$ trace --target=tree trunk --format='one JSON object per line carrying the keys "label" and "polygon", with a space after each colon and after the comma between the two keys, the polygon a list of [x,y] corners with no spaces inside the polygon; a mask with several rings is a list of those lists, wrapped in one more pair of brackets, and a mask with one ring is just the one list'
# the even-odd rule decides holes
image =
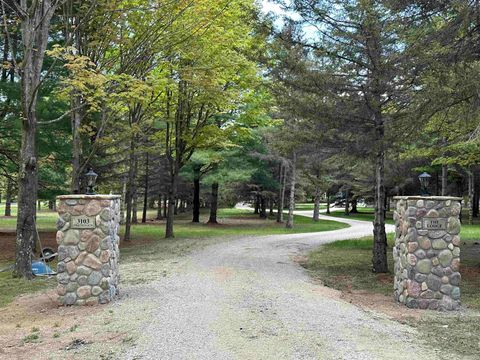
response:
{"label": "tree trunk", "polygon": [[441,191],[441,195],[443,196],[447,196],[448,178],[448,165],[444,165],[446,164],[442,165],[442,174]]}
{"label": "tree trunk", "polygon": [[122,200],[120,206],[120,224],[125,224],[125,209],[126,205],[127,187],[127,182],[125,177],[123,177],[122,182],[123,182],[122,191]]}
{"label": "tree trunk", "polygon": [[326,214],[330,214],[331,213],[330,210],[330,194],[327,190],[326,198],[327,196],[327,205]]}
{"label": "tree trunk", "polygon": [[256,195],[255,196],[255,201],[254,214],[259,214],[260,204],[260,199],[258,194]]}
{"label": "tree trunk", "polygon": [[[9,64],[11,67],[13,64],[9,62],[9,52],[10,54],[9,45],[9,35],[5,28],[3,34],[4,47],[3,48],[3,64]],[[8,70],[7,66],[2,66],[1,79],[2,82],[6,82],[8,77]],[[1,15],[5,16],[5,13]]]}
{"label": "tree trunk", "polygon": [[354,214],[358,213],[357,204],[357,199],[355,198],[351,200],[351,204],[352,208],[350,212],[350,213],[354,213]]}
{"label": "tree trunk", "polygon": [[125,233],[124,238],[125,241],[130,241],[131,228],[132,218],[132,205],[134,197],[134,178],[135,172],[134,174],[135,162],[135,142],[132,138],[130,145],[130,152],[129,167],[127,184],[126,201],[126,206]]}
{"label": "tree trunk", "polygon": [[289,210],[288,217],[286,225],[286,228],[293,228],[294,224],[294,217],[293,215],[295,207],[295,197],[296,175],[296,154],[295,152],[293,153],[292,168],[291,180],[290,189],[290,193]]}
{"label": "tree trunk", "polygon": [[5,211],[4,215],[8,217],[12,216],[11,215],[11,211],[12,191],[12,182],[11,178],[7,178],[7,184],[5,202]]}
{"label": "tree trunk", "polygon": [[135,193],[135,194],[132,200],[132,224],[138,224],[138,193]]}
{"label": "tree trunk", "polygon": [[201,167],[199,166],[195,166],[194,169],[194,184],[193,205],[193,217],[192,222],[197,223],[199,223],[200,219],[200,173]]}
{"label": "tree trunk", "polygon": [[26,0],[18,3],[24,16],[21,20],[21,29],[23,49],[23,57],[20,70],[21,78],[21,106],[22,112],[21,116],[22,136],[19,164],[18,183],[18,204],[16,234],[16,258],[14,272],[15,276],[31,279],[33,276],[31,267],[32,251],[35,240],[35,226],[38,173],[37,172],[36,138],[37,126],[37,107],[38,93],[41,83],[41,75],[46,48],[47,48],[51,19],[59,2],[52,5],[51,0],[45,0],[40,4],[36,3],[29,8]]}
{"label": "tree trunk", "polygon": [[317,185],[315,189],[314,204],[313,219],[316,223],[317,222],[319,221],[320,205],[320,196],[321,198],[320,187],[318,186]]}
{"label": "tree trunk", "polygon": [[72,143],[72,167],[71,184],[70,189],[72,194],[80,194],[81,165],[81,156],[82,152],[81,139],[79,128],[80,130],[82,116],[79,108],[81,104],[81,100],[80,96],[73,96],[71,103],[71,108],[76,110],[72,110],[71,119]]}
{"label": "tree trunk", "polygon": [[162,211],[163,207],[162,202],[162,195],[160,192],[158,195],[158,201],[157,214],[156,219],[159,220],[163,220]]}
{"label": "tree trunk", "polygon": [[350,201],[350,189],[347,187],[345,191],[345,215],[350,215],[350,209],[349,211]]}
{"label": "tree trunk", "polygon": [[474,173],[471,169],[468,173],[468,188],[469,208],[469,217],[468,221],[471,226],[473,223],[473,218],[474,198],[474,194],[475,180]]}
{"label": "tree trunk", "polygon": [[283,212],[285,204],[286,179],[287,173],[287,167],[282,163],[283,172],[281,178],[280,190],[279,197],[279,202],[277,208],[277,222],[279,223],[283,223],[284,219],[284,212]]}
{"label": "tree trunk", "polygon": [[473,213],[473,217],[476,218],[478,217],[479,213],[479,186],[478,182],[475,182],[474,190],[474,194]]}
{"label": "tree trunk", "polygon": [[219,184],[217,183],[213,183],[211,188],[212,192],[211,196],[210,213],[208,223],[215,224],[217,224],[217,220],[218,200],[218,194]]}
{"label": "tree trunk", "polygon": [[138,164],[138,159],[136,154],[135,153],[134,164],[134,174],[132,180],[132,223],[134,224],[138,224],[138,191],[137,182]]}
{"label": "tree trunk", "polygon": [[279,179],[278,177],[279,186],[277,198],[277,208],[276,221],[277,223],[281,223],[283,219],[281,218],[283,218],[282,213],[283,215],[282,197],[283,189],[283,169],[284,167],[281,161],[279,164]]}
{"label": "tree trunk", "polygon": [[142,223],[146,223],[147,217],[148,200],[149,182],[149,156],[148,151],[145,156],[146,156],[145,161],[145,173],[144,194],[143,209],[142,218]]}
{"label": "tree trunk", "polygon": [[261,195],[260,198],[260,218],[265,219],[267,218],[266,205],[266,201],[265,196]]}
{"label": "tree trunk", "polygon": [[[19,170],[19,187],[18,202],[16,235],[16,252],[15,275],[30,279],[33,278],[31,267],[31,263],[32,251],[34,247],[35,235],[36,202],[37,192],[37,176],[36,141],[36,115],[34,111],[30,112],[25,109],[27,113],[27,118],[22,121],[23,128],[21,154],[21,166]],[[28,105],[24,104],[25,108]]]}
{"label": "tree trunk", "polygon": [[273,198],[270,198],[269,201],[269,216],[273,216],[274,214],[274,202]]}
{"label": "tree trunk", "polygon": [[168,205],[167,204],[168,198],[167,194],[164,194],[163,199],[164,197],[163,206],[163,218],[166,218],[167,216]]}
{"label": "tree trunk", "polygon": [[167,216],[165,238],[174,238],[174,217],[176,209],[175,203],[176,205],[177,182],[178,182],[177,175],[178,177],[176,170],[171,177],[169,191],[168,195]]}
{"label": "tree trunk", "polygon": [[[374,229],[373,231],[374,235],[373,256],[372,263],[373,261],[373,271],[376,273],[384,273],[388,272],[387,251],[387,240],[385,228],[385,188],[384,169],[385,155],[383,149],[377,152],[376,161],[375,188],[375,210]],[[383,124],[381,130],[376,130],[381,132],[382,137],[383,135]]]}

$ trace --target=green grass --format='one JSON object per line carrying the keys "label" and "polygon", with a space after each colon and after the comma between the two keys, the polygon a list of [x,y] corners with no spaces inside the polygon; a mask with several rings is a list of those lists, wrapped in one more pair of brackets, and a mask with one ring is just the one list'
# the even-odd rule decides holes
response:
{"label": "green grass", "polygon": [[[54,230],[56,221],[58,216],[56,212],[50,211],[47,206],[43,206],[41,211],[37,211],[37,223],[39,230]],[[7,218],[3,217],[4,213],[5,204],[3,202],[0,206],[0,230],[9,231],[15,231],[16,227],[16,219],[17,209],[16,204],[12,204],[12,216]]]}
{"label": "green grass", "polygon": [[[324,214],[325,215],[340,218],[345,218],[355,220],[360,220],[372,222],[374,221],[374,213],[372,208],[358,208],[358,213],[351,213],[348,215],[345,214],[343,210],[337,210],[331,211],[330,215]],[[393,217],[393,212],[387,212],[387,216],[386,221],[387,224],[394,224]]]}
{"label": "green grass", "polygon": [[[375,274],[371,271],[372,267],[371,259],[373,242],[372,238],[362,238],[364,239],[347,240],[334,242],[323,246],[309,254],[307,262],[304,265],[313,276],[321,280],[326,286],[341,290],[365,290],[387,295],[392,293],[393,283],[393,279],[385,279],[386,276]],[[389,234],[388,239],[388,260],[390,269],[393,268],[393,258],[392,254],[393,234]]]}
{"label": "green grass", "polygon": [[[304,211],[309,210],[313,210],[314,208],[314,203],[299,203],[295,204],[295,210]],[[326,209],[326,204],[321,203],[320,205],[320,209]]]}
{"label": "green grass", "polygon": [[[314,276],[318,278],[327,286],[342,290],[363,290],[387,295],[391,295],[393,290],[393,276],[391,272],[387,275],[378,275],[371,272],[372,267],[371,260],[372,256],[373,238],[367,238],[334,242],[323,246],[310,253],[305,266]],[[462,242],[461,246],[462,278],[461,286],[462,296],[462,303],[473,309],[480,310],[480,282],[479,278],[480,270],[480,225],[463,225],[461,234]],[[387,252],[389,269],[393,270],[393,261],[392,248],[394,240],[394,234],[388,234],[388,248]]]}
{"label": "green grass", "polygon": [[[13,301],[15,297],[19,295],[28,293],[32,293],[49,288],[52,288],[57,285],[56,277],[48,278],[36,278],[31,281],[26,280],[22,279],[14,278],[13,277],[11,272],[4,272],[0,274],[0,308],[8,304]],[[0,268],[4,267],[7,263],[0,263]]]}
{"label": "green grass", "polygon": [[[200,223],[195,224],[190,222],[190,215],[187,220],[184,216],[179,216],[174,228],[176,238],[200,238],[249,235],[262,235],[300,233],[326,231],[344,228],[349,226],[333,221],[324,221],[314,222],[309,218],[302,216],[294,216],[294,229],[286,229],[284,224],[279,224],[272,218],[260,220],[258,216],[247,210],[233,209],[221,209],[218,214],[219,225],[214,225],[206,224],[207,219],[206,214],[202,214]],[[145,225],[134,225],[132,228],[132,237],[162,237],[164,233],[164,227],[157,224],[147,224]],[[242,222],[238,224],[226,223],[236,219]]]}
{"label": "green grass", "polygon": [[39,334],[35,333],[33,333],[26,336],[22,339],[23,343],[35,343],[39,341]]}

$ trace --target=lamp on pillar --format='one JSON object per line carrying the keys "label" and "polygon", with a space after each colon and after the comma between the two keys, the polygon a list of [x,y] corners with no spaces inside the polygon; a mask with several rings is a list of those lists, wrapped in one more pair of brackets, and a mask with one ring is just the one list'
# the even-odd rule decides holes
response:
{"label": "lamp on pillar", "polygon": [[85,175],[85,176],[87,180],[87,189],[86,194],[89,195],[94,195],[96,194],[94,189],[96,181],[96,180],[98,176],[93,170],[92,168],[89,168],[89,170]]}
{"label": "lamp on pillar", "polygon": [[428,187],[431,176],[431,175],[425,172],[424,172],[418,176],[421,186],[421,195],[425,196],[429,196],[430,194],[428,191]]}

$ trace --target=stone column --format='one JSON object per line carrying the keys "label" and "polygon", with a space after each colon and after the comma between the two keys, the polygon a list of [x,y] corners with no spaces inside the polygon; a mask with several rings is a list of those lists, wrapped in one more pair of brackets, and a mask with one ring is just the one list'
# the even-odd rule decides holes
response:
{"label": "stone column", "polygon": [[119,249],[119,239],[118,232],[119,228],[120,196],[112,195],[66,195],[57,197],[59,205],[57,209],[59,216],[57,221],[58,265],[57,271],[59,303],[63,305],[91,305],[109,303],[118,293],[119,275],[118,271]]}
{"label": "stone column", "polygon": [[394,283],[394,296],[397,301],[411,308],[450,310],[458,309],[460,305],[460,291],[459,287],[461,276],[459,272],[460,260],[460,224],[459,217],[461,210],[461,198],[447,197],[427,197],[412,196],[408,197],[395,197],[396,209],[394,216],[396,227],[395,245],[393,249],[395,278]]}

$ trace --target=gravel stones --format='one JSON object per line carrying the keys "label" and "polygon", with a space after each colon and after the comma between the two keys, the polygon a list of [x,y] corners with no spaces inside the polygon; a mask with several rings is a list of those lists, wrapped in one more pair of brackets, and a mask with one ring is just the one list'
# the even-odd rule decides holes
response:
{"label": "gravel stones", "polygon": [[[57,222],[57,238],[59,259],[57,280],[59,284],[57,288],[58,300],[62,305],[93,305],[110,302],[118,294],[118,284],[119,276],[118,272],[119,244],[120,239],[118,235],[120,215],[120,197],[108,195],[70,195],[59,197],[60,202],[58,208],[60,216]],[[71,220],[72,216],[82,216],[95,217],[94,229],[72,228]]]}
{"label": "gravel stones", "polygon": [[400,302],[411,308],[450,310],[458,309],[460,304],[460,291],[458,287],[461,277],[458,272],[460,264],[460,236],[460,222],[458,218],[461,208],[459,198],[437,197],[396,197],[396,204],[394,216],[396,227],[395,245],[393,250],[395,265],[394,297]]}

